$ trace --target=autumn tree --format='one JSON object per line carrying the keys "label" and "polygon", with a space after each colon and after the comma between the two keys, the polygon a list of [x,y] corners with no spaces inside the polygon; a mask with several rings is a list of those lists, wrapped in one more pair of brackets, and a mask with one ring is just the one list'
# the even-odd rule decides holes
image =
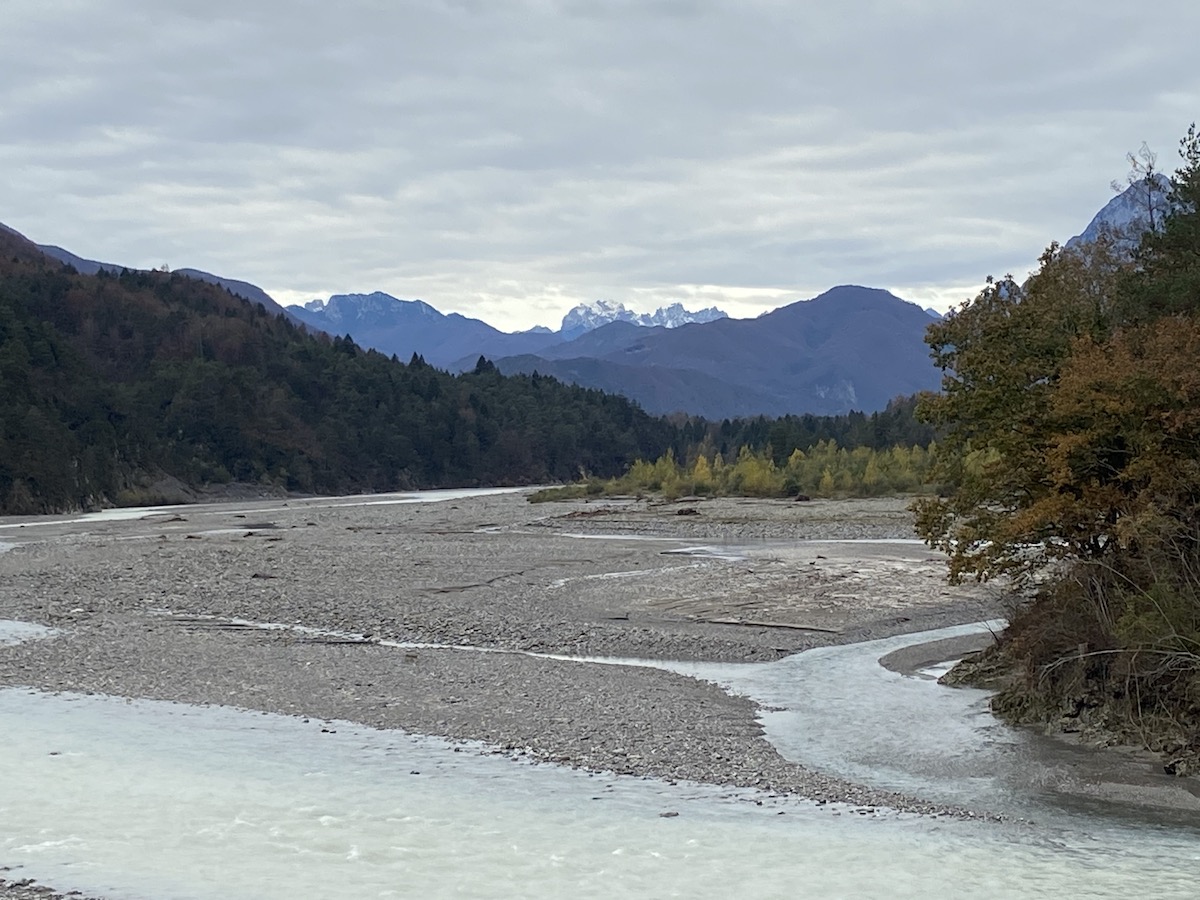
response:
{"label": "autumn tree", "polygon": [[[1128,518],[1142,518],[1146,505],[1177,507],[1190,488],[1181,481],[1173,498],[1160,478],[1148,489],[1138,473],[1165,468],[1185,472],[1197,449],[1185,440],[1151,441],[1148,435],[1177,427],[1188,396],[1183,382],[1168,375],[1196,359],[1186,355],[1186,339],[1200,308],[1200,143],[1193,126],[1180,147],[1184,163],[1172,182],[1172,212],[1159,230],[1146,233],[1132,259],[1108,238],[1067,251],[1053,245],[1042,257],[1039,270],[1022,285],[1009,278],[990,282],[977,297],[929,328],[927,340],[943,376],[943,392],[924,399],[920,412],[944,432],[935,478],[957,486],[951,496],[925,499],[916,505],[920,535],[951,555],[951,577],[986,579],[1002,574],[1021,577],[1041,570],[1049,560],[1098,560],[1128,541]],[[1156,417],[1139,424],[1128,416],[1117,422],[1112,414],[1120,405]]]}
{"label": "autumn tree", "polygon": [[989,283],[979,296],[930,328],[928,342],[943,373],[943,393],[925,398],[920,412],[943,431],[935,477],[954,488],[948,495],[916,502],[918,531],[927,542],[949,553],[951,579],[1007,577],[1030,590],[995,652],[1015,663],[1017,675],[992,703],[1017,720],[1054,724],[1064,716],[1103,718],[1103,727],[1173,753],[1167,768],[1180,773],[1200,766],[1200,368],[1200,144],[1193,126],[1181,146],[1183,164],[1171,182],[1169,211],[1160,228],[1148,231],[1131,254],[1107,239],[1076,249],[1049,248],[1036,273],[1022,285],[1009,278]]}
{"label": "autumn tree", "polygon": [[1098,547],[1091,526],[1080,529],[1076,517],[1093,515],[1074,506],[1050,508],[1065,490],[1048,475],[1047,458],[1053,435],[1052,404],[1065,364],[1080,338],[1104,340],[1111,331],[1115,284],[1122,265],[1112,243],[1103,240],[1084,249],[1067,251],[1053,245],[1042,257],[1040,270],[1022,286],[1009,277],[990,281],[978,296],[930,327],[927,338],[936,364],[943,370],[942,393],[924,397],[920,414],[944,431],[933,478],[957,487],[949,496],[925,498],[915,505],[919,533],[932,545],[949,552],[952,580],[970,576],[984,581],[1001,574],[1020,576],[1037,571],[1050,558],[1093,556]]}

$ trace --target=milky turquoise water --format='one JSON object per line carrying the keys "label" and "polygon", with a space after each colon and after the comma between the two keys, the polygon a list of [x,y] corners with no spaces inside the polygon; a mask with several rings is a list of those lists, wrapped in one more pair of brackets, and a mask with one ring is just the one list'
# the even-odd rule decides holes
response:
{"label": "milky turquoise water", "polygon": [[971,823],[891,814],[864,816],[853,810],[699,786],[602,777],[481,754],[480,748],[351,726],[225,709],[10,689],[0,691],[0,861],[15,870],[8,877],[34,877],[57,886],[122,898],[607,897],[1126,897],[1194,897],[1200,841],[1188,828],[1160,828],[1101,817],[1040,825]]}
{"label": "milky turquoise water", "polygon": [[218,709],[0,690],[0,728],[6,736],[0,758],[0,862],[54,884],[128,898],[461,897],[561,897],[988,896],[1123,896],[1152,886],[1153,897],[1193,896],[1200,850],[1178,835],[1143,835],[1133,844],[1085,834],[1070,842],[1025,827],[985,826],[893,816],[874,820],[801,803],[769,801],[761,807],[713,789],[603,778],[496,758],[437,742],[344,726]]}
{"label": "milky turquoise water", "polygon": [[[848,647],[824,648],[769,664],[746,666],[663,665],[717,681],[763,702],[766,733],[785,756],[865,783],[1008,813],[1022,821],[999,825],[875,813],[699,786],[596,776],[482,754],[481,748],[336,723],[114,698],[0,689],[0,863],[9,878],[26,877],[119,900],[423,897],[713,897],[1195,897],[1200,864],[1200,835],[1193,817],[1069,801],[1058,788],[1088,779],[1086,756],[1060,755],[990,719],[983,694],[943,689],[927,678],[897,675],[878,666],[878,657],[908,643],[947,636],[941,632]],[[44,628],[0,623],[0,640],[45,638]],[[348,503],[415,502],[412,495],[348,499]],[[416,499],[454,499],[465,492]]]}

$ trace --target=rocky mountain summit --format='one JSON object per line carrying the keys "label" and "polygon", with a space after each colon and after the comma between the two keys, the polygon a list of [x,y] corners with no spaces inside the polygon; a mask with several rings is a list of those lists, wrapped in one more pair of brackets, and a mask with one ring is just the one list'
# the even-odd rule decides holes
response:
{"label": "rocky mountain summit", "polygon": [[357,293],[332,295],[328,300],[315,299],[304,304],[302,308],[315,316],[321,317],[326,325],[343,327],[362,326],[377,327],[391,323],[406,322],[414,317],[434,319],[444,315],[421,300],[403,300],[379,291],[368,294]]}
{"label": "rocky mountain summit", "polygon": [[1065,247],[1069,249],[1095,241],[1102,235],[1110,235],[1119,245],[1132,250],[1145,232],[1161,228],[1164,218],[1170,210],[1171,181],[1164,175],[1158,173],[1150,177],[1137,180],[1111,199],[1094,217],[1082,233],[1073,237],[1066,242]]}
{"label": "rocky mountain summit", "polygon": [[726,313],[714,306],[693,312],[677,302],[657,309],[652,313],[637,313],[625,307],[623,303],[602,299],[577,305],[563,317],[559,331],[560,336],[567,340],[613,322],[626,322],[643,327],[657,327],[674,328],[693,323],[705,323],[728,317]]}

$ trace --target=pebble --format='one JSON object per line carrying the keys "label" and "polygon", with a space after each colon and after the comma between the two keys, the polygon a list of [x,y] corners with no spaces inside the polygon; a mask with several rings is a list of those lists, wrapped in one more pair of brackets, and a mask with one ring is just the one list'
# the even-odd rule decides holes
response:
{"label": "pebble", "polygon": [[[766,540],[911,537],[911,522],[900,501],[796,504],[766,501],[704,501],[695,516],[676,516],[670,506],[615,505],[613,513],[565,519],[581,504],[531,505],[515,494],[438,505],[327,507],[315,524],[311,509],[274,510],[272,528],[296,528],[277,544],[212,533],[197,541],[130,540],[131,536],[175,538],[231,526],[233,516],[215,507],[188,513],[187,521],[121,522],[23,545],[0,556],[0,616],[65,627],[54,640],[0,648],[0,683],[239,707],[483,742],[485,749],[589,770],[731,786],[833,804],[852,803],[864,816],[885,808],[943,816],[964,814],[954,808],[846,782],[786,761],[764,739],[754,703],[703,682],[653,668],[587,664],[505,653],[383,646],[388,641],[604,656],[731,661],[771,660],[806,647],[855,637],[853,629],[866,622],[872,634],[923,629],[986,617],[986,602],[943,592],[935,566],[921,606],[878,610],[865,605],[837,610],[851,626],[842,635],[709,625],[671,611],[670,602],[684,594],[717,603],[746,591],[783,605],[806,594],[807,564],[757,558],[754,565],[661,554],[672,545],[648,537],[740,545]],[[238,619],[342,632],[362,640],[326,642],[318,633],[237,627]],[[625,535],[613,540],[572,540],[567,534]]]}

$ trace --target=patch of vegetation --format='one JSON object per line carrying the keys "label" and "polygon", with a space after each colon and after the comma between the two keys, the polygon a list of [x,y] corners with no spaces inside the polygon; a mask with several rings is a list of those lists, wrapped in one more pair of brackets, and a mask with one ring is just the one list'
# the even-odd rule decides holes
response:
{"label": "patch of vegetation", "polygon": [[672,501],[687,496],[732,496],[778,498],[803,496],[824,497],[865,497],[917,492],[930,489],[926,482],[936,454],[936,444],[929,448],[896,446],[880,452],[864,446],[848,450],[831,441],[821,441],[806,451],[795,449],[782,466],[777,464],[770,448],[757,452],[743,446],[732,462],[726,462],[719,451],[710,457],[699,453],[690,461],[680,461],[671,450],[652,462],[638,459],[623,476],[603,481],[590,479],[530,496],[530,502],[579,499],[586,497],[653,494]]}
{"label": "patch of vegetation", "polygon": [[[944,393],[923,399],[920,413],[943,434],[933,477],[955,487],[948,496],[924,498],[915,504],[919,532],[929,543],[949,553],[951,579],[1006,577],[1027,600],[1016,609],[996,653],[1009,662],[1011,678],[992,706],[1013,721],[1134,740],[1168,754],[1167,769],[1181,774],[1196,770],[1200,757],[1200,382],[1200,138],[1193,127],[1180,145],[1183,164],[1172,180],[1167,217],[1128,253],[1128,235],[1112,235],[1071,252],[1052,245],[1027,283],[999,280],[930,329],[929,343],[944,374]],[[1150,157],[1139,170],[1149,209],[1158,208],[1161,186]]]}
{"label": "patch of vegetation", "polygon": [[606,484],[596,479],[587,479],[578,483],[542,489],[528,495],[527,500],[531,503],[537,503],[557,501],[568,501],[600,496],[606,493]]}

